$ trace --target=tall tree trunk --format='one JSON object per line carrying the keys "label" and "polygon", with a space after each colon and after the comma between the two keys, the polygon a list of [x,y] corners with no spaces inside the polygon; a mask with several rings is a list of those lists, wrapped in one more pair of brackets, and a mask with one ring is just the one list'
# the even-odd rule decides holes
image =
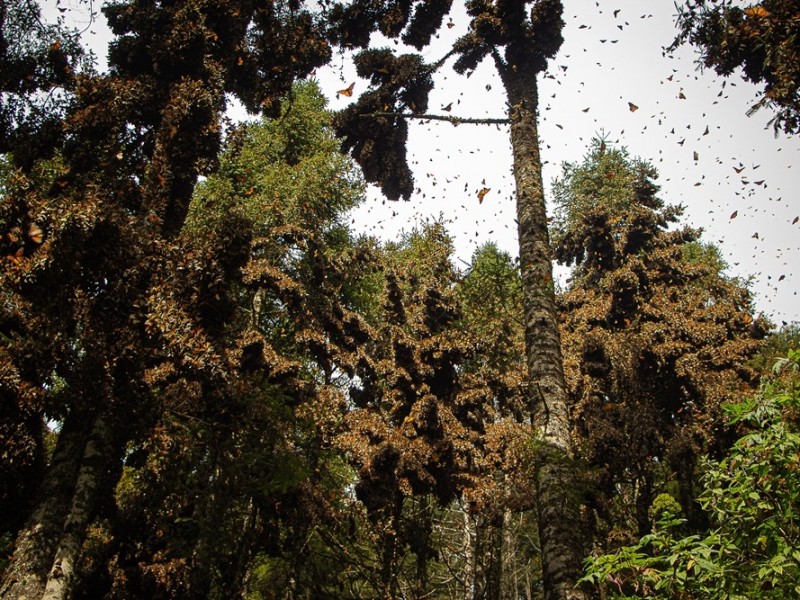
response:
{"label": "tall tree trunk", "polygon": [[652,532],[652,526],[650,519],[649,510],[653,500],[652,493],[652,485],[649,476],[640,477],[636,491],[635,507],[638,532],[639,538]]}
{"label": "tall tree trunk", "polygon": [[502,512],[493,515],[487,524],[486,539],[487,546],[485,574],[485,582],[483,596],[486,600],[501,600],[502,587],[503,561],[504,521]]}
{"label": "tall tree trunk", "polygon": [[429,560],[431,553],[432,511],[431,498],[427,495],[422,495],[419,499],[416,507],[417,511],[414,535],[416,539],[410,540],[416,552],[416,579],[414,583],[414,594],[422,599],[429,591]]}
{"label": "tall tree trunk", "polygon": [[18,535],[12,561],[5,574],[0,597],[10,599],[24,598],[31,600],[40,598],[44,592],[49,571],[52,566],[60,536],[70,508],[71,500],[74,494],[77,476],[89,433],[84,415],[73,413],[66,418],[62,426],[54,452],[38,495],[38,501],[25,527]]}
{"label": "tall tree trunk", "polygon": [[71,586],[74,582],[75,569],[78,562],[88,526],[94,513],[98,489],[109,461],[109,454],[111,447],[110,427],[105,415],[100,414],[95,420],[82,457],[80,468],[78,472],[70,509],[63,527],[53,562],[42,598],[46,600],[63,600],[70,597]]}
{"label": "tall tree trunk", "polygon": [[502,73],[509,104],[510,131],[516,189],[520,263],[523,291],[526,352],[528,375],[528,392],[533,410],[533,423],[538,435],[539,453],[535,477],[538,503],[538,521],[542,552],[543,577],[546,600],[581,599],[589,596],[574,587],[581,572],[580,565],[583,549],[578,529],[580,509],[574,471],[571,467],[572,447],[559,330],[556,311],[552,267],[537,129],[537,111],[538,95],[535,71],[531,69],[502,68]]}

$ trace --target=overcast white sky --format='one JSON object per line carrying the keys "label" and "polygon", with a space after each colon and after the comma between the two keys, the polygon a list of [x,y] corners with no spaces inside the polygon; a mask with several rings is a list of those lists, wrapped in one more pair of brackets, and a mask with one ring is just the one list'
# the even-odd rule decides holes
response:
{"label": "overcast white sky", "polygon": [[[734,276],[751,277],[757,307],[777,323],[800,320],[800,271],[793,267],[800,257],[800,223],[791,223],[800,214],[799,181],[800,137],[775,136],[767,123],[772,114],[765,109],[748,118],[745,111],[756,101],[758,90],[735,75],[726,82],[711,72],[698,72],[693,49],[685,48],[670,57],[662,54],[675,35],[673,0],[565,0],[565,43],[540,84],[540,131],[546,188],[560,174],[563,161],[579,161],[585,154],[590,140],[601,131],[635,156],[651,161],[660,171],[661,197],[668,202],[687,206],[683,222],[705,230],[704,239],[718,244]],[[455,240],[458,259],[468,261],[476,246],[492,239],[514,256],[517,247],[510,148],[507,127],[414,122],[410,130],[409,149],[419,190],[409,202],[387,202],[373,189],[367,202],[353,214],[353,228],[391,239],[426,218],[444,218]],[[505,103],[501,85],[488,60],[469,79],[456,75],[448,65],[439,72],[429,111],[442,115],[441,107],[453,101],[452,115],[467,117],[505,117]],[[338,56],[318,77],[333,110],[342,108],[354,99],[335,98],[335,91],[356,81],[354,98],[367,84],[356,78],[348,56]],[[443,28],[442,39],[425,54],[430,63],[444,55],[454,37],[464,32],[468,23],[460,2],[454,2],[453,29]],[[479,205],[476,194],[484,182],[492,190]],[[640,107],[636,112],[629,111],[629,101]]]}
{"label": "overcast white sky", "polygon": [[[540,130],[546,187],[560,174],[563,161],[579,161],[586,153],[589,140],[601,131],[659,169],[662,199],[686,206],[684,223],[705,229],[704,239],[718,243],[734,275],[752,278],[757,308],[771,316],[775,322],[800,320],[800,272],[793,269],[800,256],[800,225],[790,223],[800,212],[798,193],[800,138],[776,137],[767,123],[772,115],[765,109],[748,118],[745,113],[755,101],[757,89],[735,75],[726,83],[711,72],[698,72],[691,47],[665,58],[662,49],[670,44],[676,32],[672,1],[619,0],[615,1],[565,0],[565,43],[540,84]],[[420,191],[407,203],[384,203],[377,193],[354,216],[356,223],[389,237],[423,217],[442,214],[449,222],[460,259],[468,260],[477,245],[491,239],[516,256],[516,236],[510,149],[507,127],[416,123],[411,130],[409,147],[414,155],[416,180]],[[452,114],[467,117],[504,117],[505,106],[501,85],[488,61],[468,80],[445,68],[439,76],[431,104],[431,113],[454,101]],[[454,13],[452,35],[462,32],[467,23],[465,15]],[[491,191],[479,205],[476,195],[484,180]],[[355,80],[344,61],[339,83]],[[331,108],[343,107],[348,100],[332,96]],[[426,54],[431,63],[445,53],[443,48]],[[638,105],[640,110],[630,112],[628,102]],[[325,89],[334,91],[336,80]],[[740,175],[733,169],[745,166]]]}

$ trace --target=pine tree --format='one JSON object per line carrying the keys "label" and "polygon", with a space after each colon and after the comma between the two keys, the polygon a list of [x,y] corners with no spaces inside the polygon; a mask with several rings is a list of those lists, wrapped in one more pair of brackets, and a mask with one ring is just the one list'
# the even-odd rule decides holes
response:
{"label": "pine tree", "polygon": [[[113,34],[107,75],[88,73],[75,80],[74,95],[57,129],[65,135],[48,135],[48,127],[30,143],[9,148],[11,162],[19,166],[3,189],[4,268],[0,280],[3,297],[3,344],[11,359],[4,386],[36,418],[60,423],[53,455],[38,486],[38,500],[24,518],[3,589],[3,597],[68,598],[88,525],[99,503],[115,489],[126,444],[150,424],[161,406],[151,386],[165,375],[153,371],[163,350],[180,357],[179,367],[215,385],[230,377],[225,352],[214,340],[227,315],[214,313],[214,301],[225,294],[224,286],[196,275],[210,260],[199,245],[182,249],[179,239],[196,182],[216,161],[222,133],[221,117],[228,93],[236,94],[249,109],[274,109],[292,81],[327,60],[330,51],[311,15],[295,5],[200,1],[154,5],[123,1],[104,7]],[[237,223],[232,222],[217,241],[216,269],[234,268],[243,257]],[[180,304],[187,297],[178,284],[204,284],[193,293],[210,293],[191,309]],[[54,44],[47,29],[35,29],[38,46]],[[25,159],[32,144],[42,146],[33,156],[51,157],[47,162]],[[37,89],[18,92],[34,97]]]}
{"label": "pine tree", "polygon": [[[493,3],[478,0],[465,3],[471,21],[469,30],[457,40],[449,54],[436,64],[425,64],[420,55],[411,53],[397,56],[389,49],[366,49],[355,57],[357,73],[375,85],[342,114],[336,123],[344,144],[361,166],[368,181],[379,183],[389,199],[409,198],[414,186],[405,155],[409,116],[424,117],[433,83],[432,73],[453,56],[455,71],[466,74],[486,58],[493,62],[506,90],[517,197],[517,211],[527,356],[528,388],[534,427],[540,439],[536,479],[546,598],[581,598],[585,595],[573,586],[578,577],[583,548],[578,527],[579,498],[574,489],[575,474],[569,466],[572,448],[555,299],[537,129],[538,100],[536,79],[562,44],[562,6],[559,0]],[[341,45],[363,48],[369,45],[371,32],[376,30],[420,50],[428,45],[450,9],[451,1],[376,3],[367,0],[334,6],[331,12],[333,39]]]}
{"label": "pine tree", "polygon": [[[555,185],[559,208],[556,224],[556,254],[563,263],[575,265],[570,286],[559,298],[564,337],[567,377],[579,448],[595,473],[594,509],[606,530],[614,528],[644,535],[650,528],[649,506],[668,481],[677,480],[679,497],[692,527],[702,526],[695,502],[695,468],[701,452],[722,451],[731,440],[721,408],[724,403],[752,390],[758,376],[747,362],[758,350],[769,323],[754,316],[749,290],[742,282],[725,275],[718,249],[700,242],[700,232],[688,227],[676,228],[682,208],[666,205],[658,196],[657,173],[651,165],[597,140],[581,163],[566,166],[563,178]],[[626,522],[625,514],[633,514],[635,523]]]}
{"label": "pine tree", "polygon": [[[361,197],[363,186],[330,130],[322,96],[313,83],[295,84],[278,118],[243,125],[231,133],[218,167],[196,190],[178,247],[184,255],[198,255],[202,263],[181,263],[169,269],[169,296],[159,300],[183,312],[185,320],[204,323],[205,341],[221,358],[217,373],[202,368],[199,358],[175,343],[172,330],[158,321],[151,324],[163,339],[148,381],[163,407],[159,418],[140,439],[128,443],[126,466],[114,497],[101,515],[91,540],[93,555],[87,558],[81,593],[88,597],[104,596],[110,588],[137,597],[212,597],[241,594],[248,584],[249,573],[268,558],[282,565],[285,578],[274,585],[303,585],[306,541],[314,530],[327,525],[345,483],[336,479],[337,456],[329,450],[333,428],[343,414],[344,396],[336,380],[337,355],[351,352],[354,345],[342,328],[362,266],[359,247],[351,237],[342,217]],[[225,263],[230,252],[239,258],[236,263]]]}
{"label": "pine tree", "polygon": [[745,79],[755,84],[763,84],[763,97],[749,110],[748,115],[765,106],[769,106],[777,112],[771,121],[776,132],[782,129],[788,134],[800,133],[800,97],[798,93],[800,83],[800,45],[797,34],[797,23],[800,7],[798,0],[766,0],[742,8],[728,0],[723,2],[700,0],[681,2],[678,20],[680,32],[671,49],[688,42],[698,49],[702,66],[714,69],[717,74],[728,77],[741,67]]}

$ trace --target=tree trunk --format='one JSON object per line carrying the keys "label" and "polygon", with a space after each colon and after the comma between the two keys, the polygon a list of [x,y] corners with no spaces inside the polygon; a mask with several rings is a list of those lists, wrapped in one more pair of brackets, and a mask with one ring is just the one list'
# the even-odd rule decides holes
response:
{"label": "tree trunk", "polygon": [[32,600],[40,598],[44,592],[49,570],[52,566],[57,547],[75,489],[76,479],[87,440],[88,432],[84,415],[73,414],[68,416],[62,426],[54,452],[38,495],[39,499],[25,527],[18,536],[12,561],[5,574],[0,597],[10,599],[23,599]]}
{"label": "tree trunk", "polygon": [[464,594],[463,596],[465,600],[473,600],[476,577],[476,560],[475,537],[472,525],[472,518],[465,507],[463,510],[463,537],[464,559],[464,575],[463,579],[464,585]]}
{"label": "tree trunk", "polygon": [[652,532],[652,525],[650,519],[649,510],[652,503],[652,485],[647,475],[639,479],[636,491],[635,505],[637,525],[638,529],[637,533],[640,538]]}
{"label": "tree trunk", "polygon": [[70,509],[66,519],[43,595],[43,600],[62,600],[70,597],[70,591],[74,580],[75,568],[78,562],[88,526],[93,515],[99,486],[107,465],[111,446],[110,428],[105,416],[101,414],[96,418],[83,454]]}
{"label": "tree trunk", "polygon": [[483,597],[486,600],[501,600],[502,585],[503,563],[504,521],[502,513],[494,514],[487,524],[487,546],[485,574],[485,583]]}
{"label": "tree trunk", "polygon": [[589,596],[573,587],[581,572],[580,563],[584,549],[577,526],[580,513],[574,471],[571,467],[572,446],[559,331],[557,320],[551,258],[537,129],[537,93],[536,73],[529,69],[506,68],[502,72],[509,103],[510,130],[516,188],[520,263],[523,291],[526,352],[528,372],[528,392],[533,412],[533,423],[538,435],[539,453],[535,478],[538,502],[538,519],[541,544],[545,600],[581,599]]}

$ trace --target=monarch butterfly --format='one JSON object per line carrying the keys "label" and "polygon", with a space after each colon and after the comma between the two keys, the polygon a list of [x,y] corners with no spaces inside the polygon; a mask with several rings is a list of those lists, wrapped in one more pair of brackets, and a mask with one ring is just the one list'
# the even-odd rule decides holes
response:
{"label": "monarch butterfly", "polygon": [[482,204],[483,200],[486,195],[490,190],[490,188],[484,187],[480,190],[479,190],[477,194],[479,202],[480,203]]}
{"label": "monarch butterfly", "polygon": [[347,97],[351,97],[353,93],[355,82],[352,82],[347,88],[337,91],[336,96],[338,98],[340,94],[343,95]]}
{"label": "monarch butterfly", "polygon": [[763,6],[759,5],[754,5],[754,6],[747,8],[744,12],[747,16],[754,17],[766,17],[770,14]]}
{"label": "monarch butterfly", "polygon": [[631,102],[628,102],[629,110],[632,112],[638,111],[639,107]]}
{"label": "monarch butterfly", "polygon": [[31,223],[29,227],[28,234],[29,239],[33,242],[37,244],[41,244],[43,242],[44,234],[42,229],[35,223]]}

